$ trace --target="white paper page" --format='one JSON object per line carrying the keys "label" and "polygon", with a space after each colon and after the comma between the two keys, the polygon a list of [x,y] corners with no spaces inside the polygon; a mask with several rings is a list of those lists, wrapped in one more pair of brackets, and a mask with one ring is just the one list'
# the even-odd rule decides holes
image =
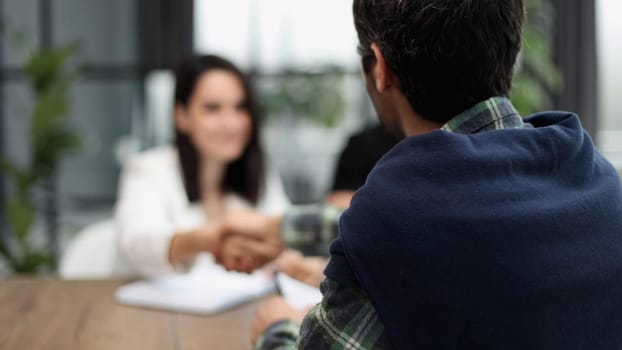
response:
{"label": "white paper page", "polygon": [[[226,271],[220,266],[206,259],[199,262],[196,267],[189,274],[169,276],[139,281],[119,287],[116,292],[116,298],[119,303],[128,305],[174,311],[202,314],[214,314],[246,302],[258,299],[276,293],[276,287],[272,271],[268,269],[257,271],[250,275]],[[321,302],[322,296],[318,288],[313,287],[296,280],[282,273],[278,273],[277,280],[284,297],[294,308],[303,309]]]}
{"label": "white paper page", "polygon": [[215,266],[209,269],[193,272],[186,275],[177,275],[135,282],[118,288],[116,294],[116,298],[119,303],[128,305],[191,313],[208,314],[216,313],[231,307],[275,293],[276,288],[272,277],[264,271],[258,271],[250,275],[228,272],[221,268]]}
{"label": "white paper page", "polygon": [[292,278],[280,272],[277,276],[277,280],[284,297],[290,305],[298,309],[303,309],[307,307],[312,306],[320,302],[322,298],[322,295],[318,288],[306,284]]}

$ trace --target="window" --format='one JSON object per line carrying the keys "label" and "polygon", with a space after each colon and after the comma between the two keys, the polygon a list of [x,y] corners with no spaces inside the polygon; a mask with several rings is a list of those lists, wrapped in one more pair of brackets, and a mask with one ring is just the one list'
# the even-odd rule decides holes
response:
{"label": "window", "polygon": [[622,90],[622,54],[622,21],[619,20],[619,16],[622,12],[622,2],[615,0],[598,0],[597,5],[599,76],[599,94],[600,126],[599,139],[601,149],[612,162],[620,169],[622,168],[622,100],[619,95]]}
{"label": "window", "polygon": [[303,1],[279,0],[243,0],[233,1],[211,0],[195,0],[195,49],[199,52],[220,54],[245,67],[256,67],[266,71],[273,71],[283,67],[310,66],[321,64],[334,64],[350,67],[357,67],[358,57],[356,51],[357,37],[354,29],[350,0],[325,0]]}

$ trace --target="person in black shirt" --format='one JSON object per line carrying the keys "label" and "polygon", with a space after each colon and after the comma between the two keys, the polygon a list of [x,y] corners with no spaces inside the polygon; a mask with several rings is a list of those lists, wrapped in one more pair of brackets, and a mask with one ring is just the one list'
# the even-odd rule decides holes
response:
{"label": "person in black shirt", "polygon": [[364,184],[368,175],[380,158],[396,144],[398,140],[388,134],[380,124],[374,126],[368,127],[357,133],[351,136],[341,154],[338,161],[334,180],[331,193],[327,198],[327,202],[341,208],[347,208],[354,192]]}

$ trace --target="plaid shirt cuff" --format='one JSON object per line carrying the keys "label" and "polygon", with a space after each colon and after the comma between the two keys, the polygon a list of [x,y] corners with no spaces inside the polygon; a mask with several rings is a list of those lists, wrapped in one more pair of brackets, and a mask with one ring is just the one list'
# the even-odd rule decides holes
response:
{"label": "plaid shirt cuff", "polygon": [[292,246],[308,245],[322,243],[328,243],[337,237],[338,231],[338,221],[343,210],[330,205],[299,205],[291,207],[283,218],[281,229],[281,238],[285,245]]}
{"label": "plaid shirt cuff", "polygon": [[262,335],[256,343],[255,350],[277,350],[296,349],[296,344],[299,336],[300,326],[296,323],[290,320],[284,320],[275,323],[268,328]]}

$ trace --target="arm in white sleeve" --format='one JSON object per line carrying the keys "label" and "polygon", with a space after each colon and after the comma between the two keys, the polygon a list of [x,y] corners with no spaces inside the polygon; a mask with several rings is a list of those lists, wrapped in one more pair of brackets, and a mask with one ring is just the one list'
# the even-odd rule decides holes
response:
{"label": "arm in white sleeve", "polygon": [[263,214],[276,215],[282,215],[290,207],[291,203],[286,193],[280,176],[276,168],[268,165],[265,177],[265,185],[263,194],[258,204],[257,210]]}
{"label": "arm in white sleeve", "polygon": [[162,184],[158,184],[155,175],[149,173],[149,169],[141,166],[139,159],[129,162],[121,178],[119,196],[115,212],[115,217],[120,251],[126,260],[136,272],[144,276],[153,276],[173,273],[177,270],[168,260],[171,239],[175,233],[167,208],[167,204],[161,188]]}

